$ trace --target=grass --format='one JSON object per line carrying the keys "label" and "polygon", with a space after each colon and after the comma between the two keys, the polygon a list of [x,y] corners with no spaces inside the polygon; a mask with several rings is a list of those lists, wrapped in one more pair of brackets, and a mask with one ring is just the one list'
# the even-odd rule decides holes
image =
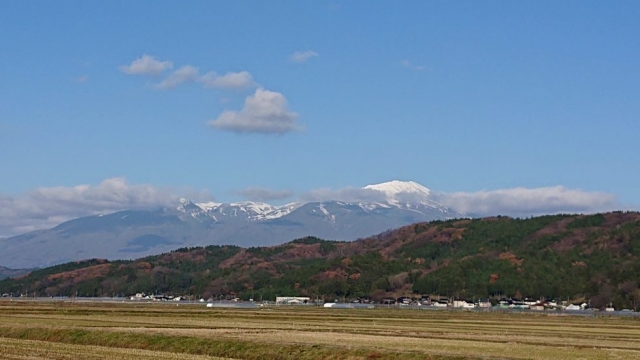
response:
{"label": "grass", "polygon": [[[118,358],[124,360],[145,360],[168,359],[183,360],[184,354],[136,349],[106,347],[102,346],[81,345],[44,341],[4,338],[0,338],[0,357],[3,359],[71,359],[111,359]],[[199,360],[200,359],[212,359],[211,357],[203,356],[196,356],[190,355],[189,359]],[[224,358],[212,358],[222,360]]]}
{"label": "grass", "polygon": [[[640,319],[627,318],[551,315],[374,309],[361,310],[312,308],[213,309],[202,306],[175,306],[164,304],[111,304],[58,302],[0,301],[0,352],[3,358],[45,358],[65,359],[74,354],[87,354],[87,358],[168,358],[187,355],[193,358],[274,359],[533,359],[640,359]],[[33,354],[24,351],[32,348]]]}

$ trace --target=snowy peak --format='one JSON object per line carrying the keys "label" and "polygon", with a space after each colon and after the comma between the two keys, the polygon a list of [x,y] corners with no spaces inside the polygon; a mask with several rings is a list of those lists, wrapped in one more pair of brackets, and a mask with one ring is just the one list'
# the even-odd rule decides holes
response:
{"label": "snowy peak", "polygon": [[334,204],[331,211],[321,203],[294,203],[276,206],[261,202],[246,201],[242,202],[223,203],[211,202],[194,203],[184,198],[180,199],[177,210],[201,221],[208,221],[221,222],[230,221],[235,222],[243,220],[254,221],[264,221],[277,219],[287,216],[305,205],[312,204],[318,207],[313,211],[326,216],[334,216],[333,211],[352,211],[354,206],[363,210],[368,213],[383,212],[398,209],[414,213],[429,214],[436,212],[443,214],[448,214],[450,210],[430,198],[431,190],[413,181],[404,181],[395,180],[366,186],[361,190],[365,190],[361,200],[355,199],[345,202],[334,200],[325,204]]}
{"label": "snowy peak", "polygon": [[379,191],[384,193],[388,198],[394,198],[400,194],[409,194],[421,196],[425,197],[429,195],[431,191],[427,188],[415,182],[411,181],[402,181],[394,180],[388,182],[377,184],[365,186],[364,189],[373,190]]}
{"label": "snowy peak", "polygon": [[180,204],[176,209],[180,212],[188,214],[195,218],[200,217],[204,215],[209,217],[216,221],[225,217],[240,218],[257,221],[275,219],[286,215],[298,208],[302,204],[294,203],[278,206],[274,206],[266,203],[246,201],[245,202],[225,203],[208,202],[198,203],[193,203],[185,199],[180,199]]}

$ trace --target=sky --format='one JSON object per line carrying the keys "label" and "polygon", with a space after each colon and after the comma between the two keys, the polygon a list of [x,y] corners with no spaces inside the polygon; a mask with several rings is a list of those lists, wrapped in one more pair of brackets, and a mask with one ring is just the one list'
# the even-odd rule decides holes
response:
{"label": "sky", "polygon": [[354,1],[197,1],[181,3],[162,1],[29,1],[5,1],[0,18],[0,237],[51,226],[67,219],[103,211],[167,204],[184,195],[197,200],[291,202],[326,193],[328,199],[351,189],[395,179],[415,181],[433,190],[445,204],[485,214],[504,213],[535,203],[531,213],[640,209],[640,35],[640,3],[636,1],[455,1],[410,1],[388,2]]}

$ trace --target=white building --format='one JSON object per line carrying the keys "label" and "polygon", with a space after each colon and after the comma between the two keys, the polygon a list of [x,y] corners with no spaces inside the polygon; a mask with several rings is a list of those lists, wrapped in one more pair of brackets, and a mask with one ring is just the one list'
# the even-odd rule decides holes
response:
{"label": "white building", "polygon": [[305,304],[309,302],[311,298],[307,297],[276,297],[276,304],[279,305],[296,305]]}
{"label": "white building", "polygon": [[463,300],[454,300],[453,305],[453,307],[458,308],[473,308],[476,306],[472,303],[468,303],[467,301]]}

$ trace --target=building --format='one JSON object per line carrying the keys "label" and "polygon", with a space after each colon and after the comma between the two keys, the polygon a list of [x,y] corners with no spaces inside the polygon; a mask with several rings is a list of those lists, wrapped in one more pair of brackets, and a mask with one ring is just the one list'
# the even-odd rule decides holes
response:
{"label": "building", "polygon": [[276,305],[297,305],[306,304],[310,302],[310,298],[308,297],[276,297]]}

